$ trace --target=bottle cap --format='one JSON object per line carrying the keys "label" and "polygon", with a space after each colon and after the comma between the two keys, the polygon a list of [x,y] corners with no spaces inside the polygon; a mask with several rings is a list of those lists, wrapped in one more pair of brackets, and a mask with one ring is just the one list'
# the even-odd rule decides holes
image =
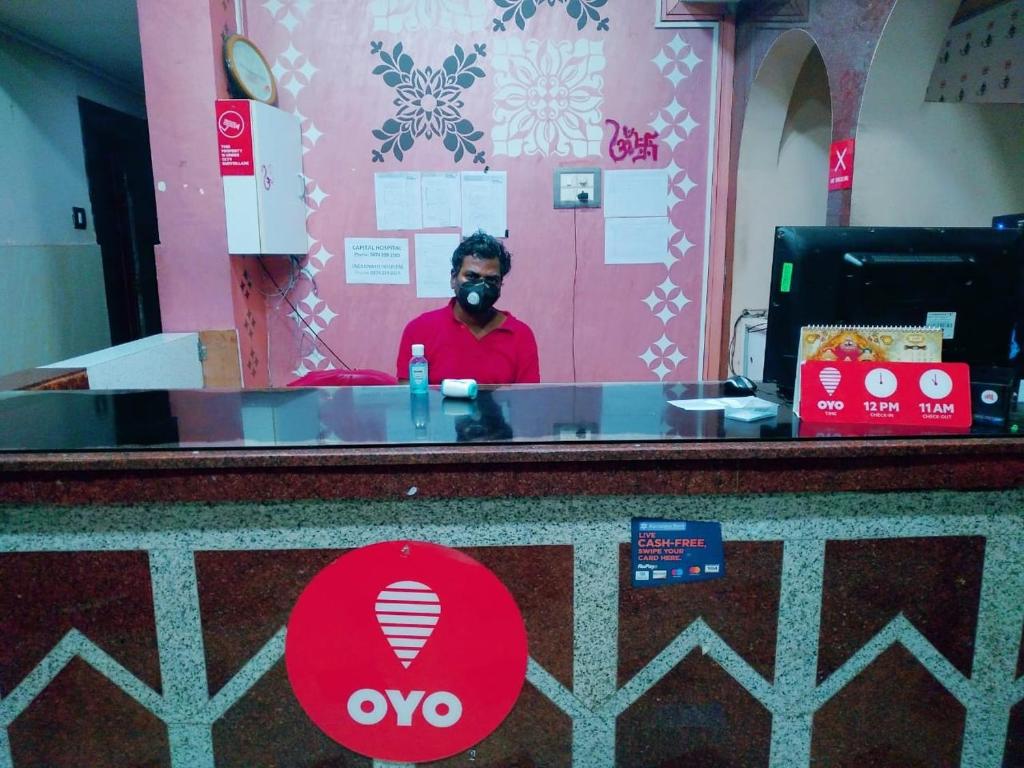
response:
{"label": "bottle cap", "polygon": [[413,357],[420,357],[424,356],[424,344],[412,344],[411,352]]}

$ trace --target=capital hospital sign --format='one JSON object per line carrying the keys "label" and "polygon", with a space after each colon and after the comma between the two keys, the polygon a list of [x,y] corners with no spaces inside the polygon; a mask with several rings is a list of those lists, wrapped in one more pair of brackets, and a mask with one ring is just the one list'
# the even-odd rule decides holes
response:
{"label": "capital hospital sign", "polygon": [[398,541],[375,544],[346,553],[316,575],[301,595],[292,612],[286,636],[285,659],[290,684],[304,711],[323,732],[350,750],[375,759],[397,762],[426,762],[447,757],[470,748],[492,733],[512,710],[524,683],[528,656],[525,624],[512,595],[490,570],[459,551],[431,543]]}

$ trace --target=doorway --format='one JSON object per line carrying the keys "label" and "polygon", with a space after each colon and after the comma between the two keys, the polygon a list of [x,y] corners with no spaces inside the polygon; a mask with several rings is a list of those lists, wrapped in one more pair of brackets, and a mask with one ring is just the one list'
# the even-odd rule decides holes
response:
{"label": "doorway", "polygon": [[159,239],[147,121],[79,97],[78,102],[89,191],[97,242],[101,249],[110,328],[111,344],[116,345],[161,332],[154,249]]}

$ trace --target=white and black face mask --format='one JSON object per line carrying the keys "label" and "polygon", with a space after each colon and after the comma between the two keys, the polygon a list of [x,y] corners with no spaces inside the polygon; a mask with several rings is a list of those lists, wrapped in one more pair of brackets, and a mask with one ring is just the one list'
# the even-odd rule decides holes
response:
{"label": "white and black face mask", "polygon": [[485,280],[463,282],[458,288],[456,298],[460,306],[467,312],[471,314],[481,314],[490,310],[500,297],[500,287]]}

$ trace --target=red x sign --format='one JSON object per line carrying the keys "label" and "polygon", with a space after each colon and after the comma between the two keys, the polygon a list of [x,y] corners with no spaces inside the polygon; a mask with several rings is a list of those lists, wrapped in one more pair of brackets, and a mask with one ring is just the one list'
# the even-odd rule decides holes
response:
{"label": "red x sign", "polygon": [[854,139],[845,139],[831,143],[829,159],[829,180],[828,187],[829,191],[852,188],[853,177]]}

